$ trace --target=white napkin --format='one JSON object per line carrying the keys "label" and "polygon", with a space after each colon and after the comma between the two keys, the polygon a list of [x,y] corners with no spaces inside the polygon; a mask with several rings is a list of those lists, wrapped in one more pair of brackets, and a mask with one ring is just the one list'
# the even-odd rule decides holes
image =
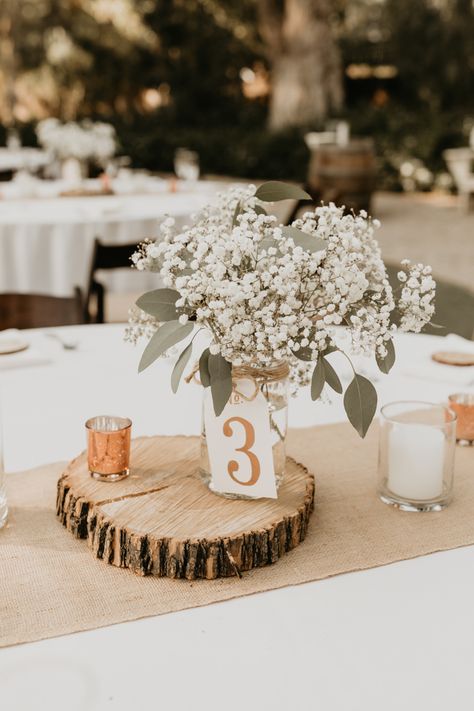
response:
{"label": "white napkin", "polygon": [[[29,345],[27,349],[15,353],[7,354],[0,354],[0,371],[18,368],[31,367],[49,364],[51,359],[33,346]],[[7,329],[0,332],[0,343],[3,341],[17,340],[26,341],[21,331],[17,329]]]}
{"label": "white napkin", "polygon": [[401,363],[397,371],[400,374],[411,377],[455,384],[462,386],[469,386],[474,385],[474,366],[456,366],[439,363],[432,360],[431,356],[436,352],[449,351],[453,352],[468,353],[474,355],[474,342],[454,334],[450,334],[440,341],[438,346],[433,345],[429,351],[426,351],[418,356],[414,351],[412,362],[405,362]]}

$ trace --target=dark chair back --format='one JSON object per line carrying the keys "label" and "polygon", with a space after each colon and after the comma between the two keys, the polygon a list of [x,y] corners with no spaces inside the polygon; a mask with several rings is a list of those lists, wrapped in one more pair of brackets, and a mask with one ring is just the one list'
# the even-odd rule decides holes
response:
{"label": "dark chair back", "polygon": [[[119,244],[104,244],[96,237],[92,256],[88,291],[86,301],[86,318],[97,323],[104,323],[104,308],[105,286],[95,279],[97,270],[110,270],[131,267],[131,255],[137,250],[137,243]],[[96,307],[95,314],[92,316],[92,303],[95,297],[96,301]]]}
{"label": "dark chair back", "polygon": [[[435,312],[433,318],[434,327],[429,324],[423,329],[424,333],[442,336],[453,333],[474,341],[474,293],[465,288],[438,278],[434,275],[437,285],[435,300]],[[399,266],[389,264],[387,268],[389,280],[394,290],[399,289],[400,283],[397,278],[397,273],[401,270]]]}
{"label": "dark chair back", "polygon": [[72,297],[57,297],[40,294],[0,293],[0,329],[12,328],[27,329],[25,328],[56,327],[66,325],[84,324],[84,308],[82,295],[80,289],[76,288]]}

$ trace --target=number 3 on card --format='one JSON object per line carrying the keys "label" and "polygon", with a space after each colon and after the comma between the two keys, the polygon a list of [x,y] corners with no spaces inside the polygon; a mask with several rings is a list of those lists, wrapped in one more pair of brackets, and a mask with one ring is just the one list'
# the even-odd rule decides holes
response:
{"label": "number 3 on card", "polygon": [[232,426],[233,422],[242,425],[245,435],[245,439],[244,443],[241,447],[237,447],[235,451],[244,453],[248,458],[251,466],[251,475],[249,481],[243,481],[234,476],[239,469],[239,463],[235,460],[230,460],[227,467],[228,473],[232,480],[241,485],[246,486],[251,486],[257,483],[260,476],[260,462],[258,458],[251,449],[255,443],[255,431],[253,425],[247,420],[241,417],[235,416],[226,420],[223,425],[223,432],[226,437],[231,437],[234,433]]}

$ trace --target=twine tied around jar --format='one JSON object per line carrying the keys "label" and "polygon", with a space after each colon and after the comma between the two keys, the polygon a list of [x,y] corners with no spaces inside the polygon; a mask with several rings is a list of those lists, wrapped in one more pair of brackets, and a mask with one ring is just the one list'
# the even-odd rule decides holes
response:
{"label": "twine tied around jar", "polygon": [[[257,396],[261,386],[286,379],[289,375],[289,366],[287,362],[282,361],[272,366],[258,366],[246,365],[232,366],[232,394],[238,396],[248,402],[253,401]],[[249,396],[237,389],[237,380],[248,380],[253,382],[255,387],[253,391]],[[199,371],[199,362],[197,362],[190,373],[185,379],[185,383],[190,383],[193,379],[197,384],[202,385],[201,381],[196,377]]]}

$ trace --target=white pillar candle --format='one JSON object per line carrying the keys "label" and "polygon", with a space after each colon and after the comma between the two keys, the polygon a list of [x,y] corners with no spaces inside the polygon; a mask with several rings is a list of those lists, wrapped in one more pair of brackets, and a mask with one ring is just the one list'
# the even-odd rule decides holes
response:
{"label": "white pillar candle", "polygon": [[445,442],[444,433],[440,430],[424,425],[412,425],[394,426],[389,433],[388,452],[388,487],[395,495],[410,500],[433,500],[442,494],[443,487],[444,452]]}

